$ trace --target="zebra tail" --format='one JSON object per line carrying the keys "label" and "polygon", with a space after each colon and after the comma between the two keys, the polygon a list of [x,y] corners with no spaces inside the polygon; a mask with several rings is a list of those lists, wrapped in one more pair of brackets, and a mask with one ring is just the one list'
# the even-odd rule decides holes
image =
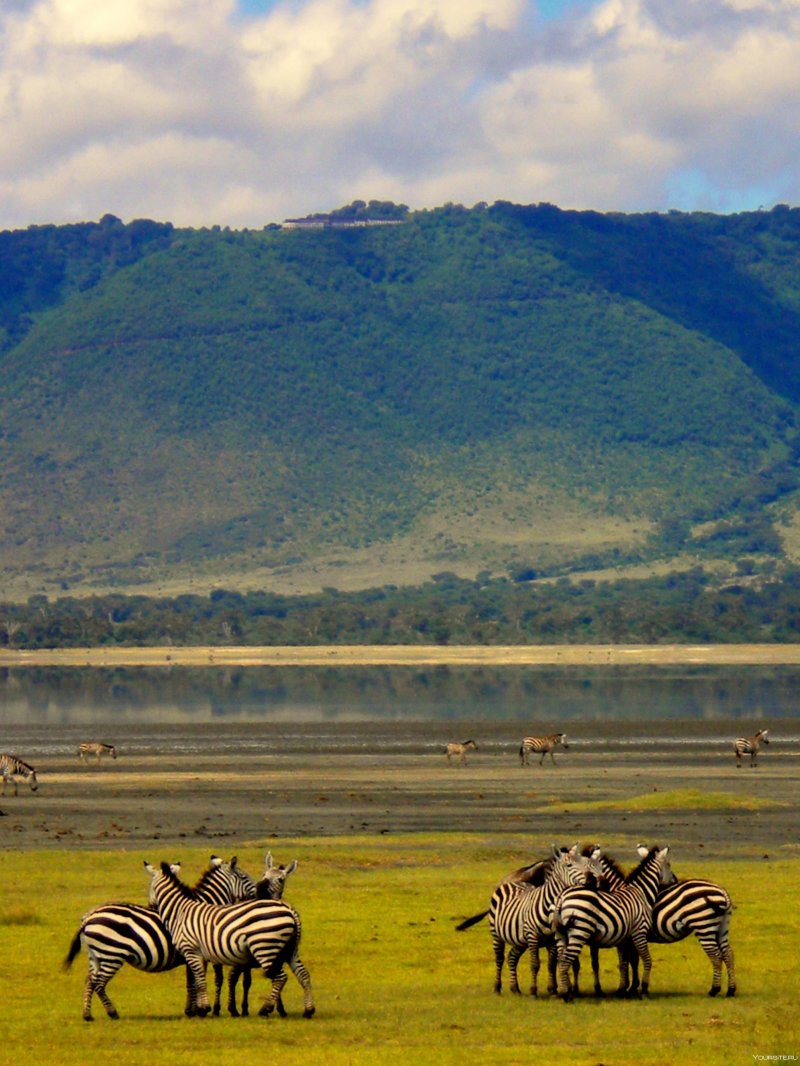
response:
{"label": "zebra tail", "polygon": [[479,922],[488,915],[489,911],[488,909],[465,920],[455,927],[457,931],[463,931],[478,923]]}
{"label": "zebra tail", "polygon": [[73,961],[81,951],[81,929],[79,929],[73,939],[68,953],[62,965],[63,970],[69,970]]}

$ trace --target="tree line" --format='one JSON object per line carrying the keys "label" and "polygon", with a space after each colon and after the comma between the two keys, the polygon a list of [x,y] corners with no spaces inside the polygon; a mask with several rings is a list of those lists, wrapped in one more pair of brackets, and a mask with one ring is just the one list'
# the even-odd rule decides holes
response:
{"label": "tree line", "polygon": [[110,594],[86,598],[33,596],[24,604],[0,604],[0,645],[23,649],[116,645],[207,645],[446,644],[655,643],[705,642],[709,643],[794,642],[800,639],[800,567],[787,566],[768,574],[742,573],[721,585],[700,565],[688,570],[642,580],[599,581],[559,579],[547,582],[508,578],[463,579],[445,571],[418,588],[381,587],[347,594],[331,588],[314,595],[289,596],[263,591],[241,592],[219,588],[206,595],[188,594],[168,597]]}

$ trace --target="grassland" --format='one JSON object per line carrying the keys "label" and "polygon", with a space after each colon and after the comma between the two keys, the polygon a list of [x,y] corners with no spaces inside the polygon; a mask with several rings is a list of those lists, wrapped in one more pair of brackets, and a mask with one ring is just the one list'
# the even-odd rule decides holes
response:
{"label": "grassland", "polygon": [[[59,968],[84,910],[108,899],[144,900],[146,882],[141,860],[182,859],[187,881],[197,876],[208,860],[209,850],[184,849],[179,853],[36,851],[6,855],[15,877],[3,879],[0,900],[5,966],[5,1027],[29,1060],[74,1065],[104,1059],[120,1066],[164,1059],[194,1066],[233,1056],[242,1064],[263,1062],[266,1056],[290,1063],[358,1064],[375,1062],[415,1064],[474,1062],[636,1066],[729,1066],[761,1055],[800,1055],[800,972],[795,964],[800,912],[782,903],[796,896],[799,861],[704,863],[702,873],[726,885],[737,903],[732,930],[739,988],[737,998],[709,999],[710,965],[694,940],[654,949],[652,996],[641,1002],[587,996],[567,1006],[558,1000],[492,995],[493,962],[486,925],[456,934],[455,922],[486,907],[494,883],[530,853],[530,838],[506,837],[503,843],[479,836],[414,834],[380,838],[307,838],[281,841],[275,858],[300,860],[286,895],[304,917],[303,957],[311,973],[319,1011],[312,1021],[303,1021],[299,986],[291,978],[285,996],[289,1019],[185,1019],[182,974],[143,975],[125,967],[108,988],[122,1018],[113,1024],[96,1003],[93,1025],[80,1019],[86,960],[82,954],[65,976]],[[241,865],[259,873],[267,841],[253,841],[238,849]],[[613,953],[603,953],[603,983],[611,990],[617,981]],[[257,1005],[264,983],[256,979],[252,1002]]]}

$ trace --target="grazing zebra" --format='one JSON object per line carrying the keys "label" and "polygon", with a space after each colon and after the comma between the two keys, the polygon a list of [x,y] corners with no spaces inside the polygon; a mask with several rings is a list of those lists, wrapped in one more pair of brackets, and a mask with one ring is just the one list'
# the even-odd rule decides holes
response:
{"label": "grazing zebra", "polygon": [[315,1009],[309,974],[298,954],[301,931],[300,916],[285,902],[278,900],[250,900],[219,907],[197,900],[191,890],[181,882],[168,864],[163,862],[159,870],[145,863],[150,879],[149,901],[157,909],[179,950],[192,970],[196,988],[196,1013],[201,1016],[208,1014],[210,1008],[205,981],[206,962],[232,966],[246,966],[255,961],[272,982],[272,991],[258,1013],[267,1017],[275,1009],[287,978],[282,966],[287,963],[303,987],[305,999],[303,1017],[312,1017]]}
{"label": "grazing zebra", "polygon": [[116,747],[107,743],[94,741],[96,742],[82,742],[79,746],[79,756],[84,763],[89,755],[96,756],[96,760],[99,764],[102,755],[110,755],[112,759],[117,759],[117,754]]}
{"label": "grazing zebra", "polygon": [[[297,867],[296,859],[286,866],[282,865],[274,865],[271,852],[267,852],[265,863],[265,871],[261,879],[256,884],[255,896],[259,899],[276,900],[282,898],[286,880]],[[239,976],[243,974],[241,1016],[249,1016],[249,992],[251,984],[251,967],[232,967],[228,981],[228,1011],[231,1016],[240,1016],[236,1004],[236,988]],[[217,982],[215,1000],[212,1012],[216,1017],[220,1012],[220,981]],[[276,1005],[279,1015],[286,1016],[280,996]]]}
{"label": "grazing zebra", "polygon": [[[721,989],[721,978],[723,964],[727,972],[727,997],[736,995],[736,983],[733,952],[728,937],[733,905],[728,892],[721,886],[707,880],[695,879],[684,879],[660,891],[653,906],[651,928],[648,934],[649,942],[666,944],[679,942],[693,933],[711,962],[713,970],[712,984],[708,994],[713,997],[718,995]],[[633,970],[633,987],[637,982],[638,956],[630,958]],[[638,849],[640,856],[645,849],[640,845]]]}
{"label": "grazing zebra", "polygon": [[[499,994],[502,989],[502,971],[505,955],[505,947],[508,946],[509,990],[517,995],[520,991],[517,972],[518,961],[526,949],[530,951],[531,969],[531,995],[536,996],[540,965],[538,948],[545,945],[549,950],[553,942],[551,914],[556,901],[563,890],[571,886],[586,885],[591,876],[600,872],[594,864],[597,856],[588,857],[580,854],[577,846],[554,850],[553,856],[545,862],[516,872],[527,876],[526,880],[505,879],[497,886],[491,900],[489,910],[464,921],[456,929],[463,930],[477,923],[488,913],[496,967],[494,991]],[[548,991],[555,991],[554,966],[550,966]]]}
{"label": "grazing zebra", "polygon": [[[119,1014],[106,992],[107,984],[125,963],[145,972],[163,972],[185,964],[185,960],[175,947],[166,925],[155,910],[132,904],[119,903],[99,906],[84,915],[64,963],[64,970],[69,968],[83,946],[89,958],[89,968],[84,990],[83,1020],[92,1021],[91,1004],[94,993],[99,997],[110,1019],[117,1019]],[[192,891],[197,897],[212,903],[221,904],[254,897],[256,883],[238,867],[235,857],[227,863],[213,855],[209,866]],[[195,987],[192,972],[187,968],[187,1001],[185,1011],[187,1015],[195,1014]]]}
{"label": "grazing zebra", "polygon": [[546,736],[528,736],[523,739],[519,751],[521,765],[528,765],[530,753],[541,754],[540,765],[543,765],[545,756],[549,753],[552,764],[556,766],[553,753],[556,747],[560,746],[565,750],[569,750],[565,733],[557,733]]}
{"label": "grazing zebra", "polygon": [[14,784],[14,795],[18,796],[18,778],[26,779],[32,792],[37,791],[38,783],[35,769],[30,765],[12,754],[6,753],[0,755],[0,774],[2,774],[2,794],[5,795],[6,784],[10,781]]}
{"label": "grazing zebra", "polygon": [[[660,887],[676,882],[668,861],[668,848],[651,848],[634,870],[625,879],[625,883],[613,891],[601,889],[577,888],[567,889],[559,898],[554,911],[552,924],[557,938],[558,962],[558,992],[566,1002],[574,997],[569,982],[569,971],[585,943],[593,942],[600,947],[620,947],[630,940],[643,963],[641,994],[648,994],[651,960],[646,937],[650,929],[653,905]],[[628,974],[623,954],[620,963],[620,983],[618,994],[627,992]]]}
{"label": "grazing zebra", "polygon": [[768,730],[760,730],[750,737],[740,737],[735,740],[733,745],[736,758],[737,769],[741,767],[742,757],[748,754],[750,755],[750,766],[754,768],[757,764],[757,754],[761,743],[769,744],[768,734]]}
{"label": "grazing zebra", "polygon": [[466,765],[466,760],[467,751],[471,749],[478,750],[478,746],[474,740],[470,739],[463,742],[451,742],[446,745],[445,752],[449,764],[453,756],[458,756],[461,765]]}

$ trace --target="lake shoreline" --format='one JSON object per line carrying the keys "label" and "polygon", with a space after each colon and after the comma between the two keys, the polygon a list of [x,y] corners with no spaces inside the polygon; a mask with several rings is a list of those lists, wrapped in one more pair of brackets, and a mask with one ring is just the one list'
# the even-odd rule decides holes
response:
{"label": "lake shoreline", "polygon": [[88,647],[27,650],[0,648],[0,667],[11,668],[17,667],[218,666],[430,666],[623,665],[800,665],[800,648],[799,644],[546,645],[494,646],[354,645],[241,647],[233,646]]}

